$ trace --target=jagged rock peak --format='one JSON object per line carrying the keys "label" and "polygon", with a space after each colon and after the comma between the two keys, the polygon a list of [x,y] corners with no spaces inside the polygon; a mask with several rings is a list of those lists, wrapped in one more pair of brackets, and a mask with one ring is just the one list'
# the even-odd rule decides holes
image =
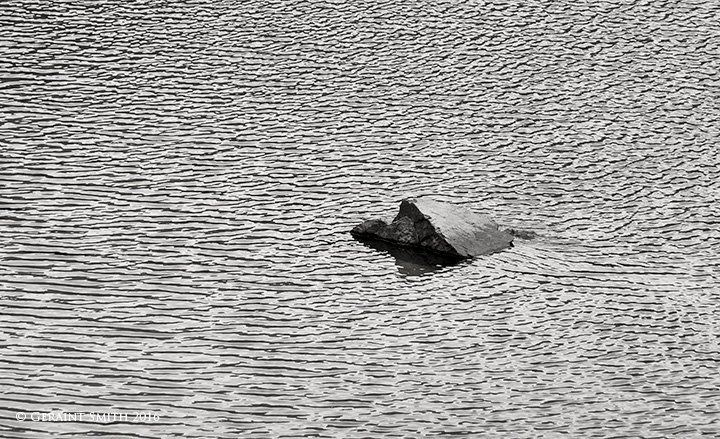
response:
{"label": "jagged rock peak", "polygon": [[400,246],[411,247],[461,259],[493,253],[512,246],[513,235],[499,230],[497,224],[489,217],[450,203],[438,201],[427,197],[402,200],[398,214],[390,224],[380,220],[369,220],[355,227],[351,232],[354,237],[361,240],[373,239],[388,242]]}

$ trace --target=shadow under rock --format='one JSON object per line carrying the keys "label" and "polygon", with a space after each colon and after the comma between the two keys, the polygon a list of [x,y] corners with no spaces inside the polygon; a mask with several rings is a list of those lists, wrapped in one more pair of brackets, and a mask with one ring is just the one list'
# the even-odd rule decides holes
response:
{"label": "shadow under rock", "polygon": [[431,273],[449,266],[457,265],[466,260],[461,258],[453,258],[426,251],[405,247],[401,247],[383,241],[364,239],[361,242],[366,246],[379,251],[387,253],[394,257],[397,268],[400,274],[408,276],[418,276]]}

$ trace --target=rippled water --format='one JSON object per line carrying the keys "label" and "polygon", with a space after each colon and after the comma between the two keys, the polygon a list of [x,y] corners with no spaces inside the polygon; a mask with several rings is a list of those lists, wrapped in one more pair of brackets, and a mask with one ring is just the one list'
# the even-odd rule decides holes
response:
{"label": "rippled water", "polygon": [[[0,437],[298,437],[647,438],[720,436],[720,287],[719,226],[720,5],[711,1],[570,2],[400,1],[3,1],[0,5],[0,402]],[[541,236],[500,253],[455,266],[424,271],[353,241],[347,231],[366,217],[393,216],[402,197],[430,195],[490,214],[503,226],[535,230]],[[16,421],[15,413],[149,412],[159,417],[145,422],[52,422]]]}

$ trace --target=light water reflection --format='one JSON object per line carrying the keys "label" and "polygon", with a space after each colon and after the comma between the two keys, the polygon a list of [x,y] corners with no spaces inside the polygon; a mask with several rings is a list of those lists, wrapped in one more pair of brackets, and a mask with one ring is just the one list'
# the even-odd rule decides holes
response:
{"label": "light water reflection", "polygon": [[[720,435],[720,381],[717,377],[720,263],[717,200],[719,195],[717,9],[710,2],[566,2],[512,4],[501,2],[383,2],[229,1],[67,2],[26,0],[0,2],[0,388],[0,437],[84,437],[94,436],[256,438],[279,437],[426,437],[448,435],[477,438],[592,437],[714,437]],[[501,253],[429,271],[358,243],[346,232],[363,219],[377,217],[403,198],[430,195],[488,214],[505,227],[540,233]],[[159,421],[34,423],[17,420],[16,412],[155,412]]]}

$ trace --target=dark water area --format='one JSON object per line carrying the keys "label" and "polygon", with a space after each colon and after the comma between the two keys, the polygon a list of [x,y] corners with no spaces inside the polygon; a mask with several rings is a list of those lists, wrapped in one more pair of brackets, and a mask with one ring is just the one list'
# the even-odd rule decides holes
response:
{"label": "dark water area", "polygon": [[[0,437],[375,438],[465,437],[472,438],[720,438],[720,220],[720,5],[711,1],[568,2],[436,1],[4,1],[0,3]],[[393,218],[401,198],[429,195],[491,215],[500,225],[539,233],[505,251],[452,266],[421,269],[353,240],[347,231],[366,218]],[[33,420],[48,413],[86,413],[84,421]],[[126,413],[129,419],[90,418],[89,413]]]}

